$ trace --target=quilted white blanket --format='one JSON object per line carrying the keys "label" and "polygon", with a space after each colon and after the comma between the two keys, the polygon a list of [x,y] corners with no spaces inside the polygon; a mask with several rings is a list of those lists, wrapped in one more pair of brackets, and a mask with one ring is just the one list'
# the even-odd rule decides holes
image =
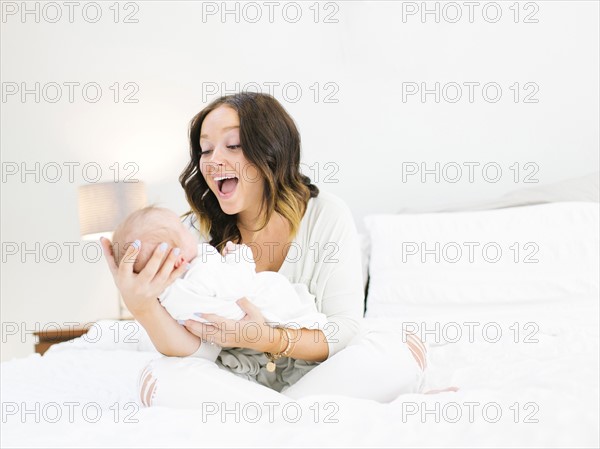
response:
{"label": "quilted white blanket", "polygon": [[[402,395],[390,404],[328,395],[307,397],[287,405],[269,402],[257,397],[254,403],[236,403],[236,397],[225,397],[221,403],[208,403],[198,410],[178,410],[158,407],[142,408],[136,396],[136,383],[139,372],[148,361],[160,356],[149,344],[145,335],[131,345],[131,322],[102,322],[102,336],[55,345],[42,357],[36,355],[3,363],[1,369],[2,423],[1,442],[3,447],[208,447],[216,446],[273,447],[359,447],[366,446],[389,447],[598,447],[599,405],[598,371],[599,355],[599,322],[598,297],[586,301],[523,305],[481,306],[456,306],[432,309],[416,308],[404,312],[403,321],[371,319],[364,321],[367,326],[409,326],[428,340],[431,358],[426,389],[456,386],[460,391],[423,395]],[[387,369],[383,363],[373,369]]]}

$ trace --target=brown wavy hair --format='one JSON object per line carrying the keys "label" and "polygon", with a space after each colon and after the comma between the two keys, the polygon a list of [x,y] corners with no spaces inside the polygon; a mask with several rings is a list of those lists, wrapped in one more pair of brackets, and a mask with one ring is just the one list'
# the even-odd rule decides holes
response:
{"label": "brown wavy hair", "polygon": [[257,168],[264,184],[264,191],[260,211],[263,221],[255,231],[263,229],[269,221],[274,211],[280,214],[290,223],[290,239],[296,235],[309,199],[318,196],[319,190],[311,181],[309,177],[300,173],[300,135],[292,118],[275,98],[266,94],[250,92],[244,92],[218,98],[209,104],[191,120],[189,131],[190,151],[190,160],[179,178],[191,209],[185,216],[191,215],[192,223],[205,238],[210,238],[210,244],[220,251],[228,240],[239,243],[242,236],[237,225],[237,214],[229,215],[223,212],[215,195],[210,189],[199,169],[201,148],[200,139],[202,123],[210,112],[221,106],[229,106],[237,112],[240,125],[240,143],[242,151],[247,160]]}

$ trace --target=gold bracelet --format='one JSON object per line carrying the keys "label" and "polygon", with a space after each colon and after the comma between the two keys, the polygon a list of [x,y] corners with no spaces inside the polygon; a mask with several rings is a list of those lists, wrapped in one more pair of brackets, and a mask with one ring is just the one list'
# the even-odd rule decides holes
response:
{"label": "gold bracelet", "polygon": [[277,326],[276,329],[278,329],[282,338],[282,342],[284,340],[283,335],[285,334],[287,342],[285,349],[282,352],[281,348],[281,344],[278,352],[273,354],[274,353],[266,352],[264,353],[269,360],[266,366],[267,371],[272,372],[276,371],[276,366],[275,361],[283,357],[288,357],[291,352],[292,346],[292,340],[289,332],[286,328]]}
{"label": "gold bracelet", "polygon": [[295,346],[296,341],[291,338],[291,335],[289,329],[285,328],[285,331],[288,342],[286,349],[282,352],[282,356],[286,357],[290,357],[291,353],[292,353]]}

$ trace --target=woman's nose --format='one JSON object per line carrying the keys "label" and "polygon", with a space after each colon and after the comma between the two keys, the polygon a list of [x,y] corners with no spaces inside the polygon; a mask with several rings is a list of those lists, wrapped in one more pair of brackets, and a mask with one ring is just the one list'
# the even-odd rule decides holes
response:
{"label": "woman's nose", "polygon": [[213,174],[217,173],[223,169],[224,163],[223,157],[223,152],[220,148],[216,148],[207,155],[203,156],[200,161],[203,166],[201,167],[202,171],[208,174]]}

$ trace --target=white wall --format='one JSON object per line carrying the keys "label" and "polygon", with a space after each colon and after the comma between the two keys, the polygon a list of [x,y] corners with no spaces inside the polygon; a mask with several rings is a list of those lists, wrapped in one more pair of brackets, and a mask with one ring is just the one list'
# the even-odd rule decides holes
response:
{"label": "white wall", "polygon": [[[55,175],[48,163],[95,162],[103,169],[103,181],[112,179],[111,164],[133,161],[140,165],[136,177],[149,184],[150,199],[183,212],[186,205],[177,178],[187,159],[187,123],[213,96],[202,98],[211,83],[223,83],[230,89],[250,83],[281,83],[274,92],[297,121],[302,134],[304,162],[319,171],[319,186],[342,196],[350,205],[358,221],[367,213],[431,208],[457,202],[490,198],[525,184],[513,182],[511,164],[532,162],[540,171],[533,177],[543,184],[598,170],[598,78],[598,2],[521,2],[518,23],[514,22],[513,2],[499,2],[503,17],[494,24],[495,6],[481,1],[470,24],[468,7],[459,1],[463,16],[457,23],[449,23],[457,12],[453,5],[438,4],[442,17],[407,15],[422,2],[349,2],[321,3],[319,21],[315,24],[313,2],[301,2],[302,19],[293,24],[282,17],[283,2],[276,8],[273,23],[268,23],[268,7],[261,2],[263,17],[258,23],[248,23],[256,11],[247,8],[237,24],[232,14],[223,23],[218,14],[203,17],[203,8],[221,7],[221,3],[144,2],[121,4],[119,23],[114,23],[111,2],[101,2],[102,18],[93,24],[94,8],[84,1],[76,8],[70,24],[68,7],[60,2],[47,6],[40,4],[39,24],[33,14],[21,16],[21,2],[3,2],[1,41],[2,64],[1,143],[3,170],[24,162],[31,169],[37,161],[48,170],[37,183],[30,174],[23,183],[19,175],[3,178],[1,200],[2,242],[24,243],[29,248],[55,241],[66,250],[58,262],[10,255],[3,248],[1,310],[3,327],[2,360],[23,356],[33,351],[33,337],[20,327],[23,336],[11,335],[12,323],[25,323],[26,329],[71,321],[82,322],[116,316],[115,291],[107,268],[102,263],[86,262],[79,246],[70,262],[64,242],[78,242],[77,187],[85,182],[80,165],[71,183],[65,170],[56,184],[43,179]],[[479,169],[472,184],[464,176],[458,183],[436,182],[430,175],[423,184],[416,175],[402,183],[402,162],[451,163],[497,163],[504,171],[498,183],[485,182]],[[471,104],[464,86],[463,99],[453,104],[443,98],[437,104],[430,94],[423,103],[416,94],[402,101],[403,83],[424,83],[433,88],[434,83],[499,83],[503,95],[497,103],[484,100],[479,87]],[[78,86],[72,103],[65,82],[98,83],[104,92],[97,103],[86,102]],[[109,87],[116,82],[137,84],[136,103],[123,103],[124,88],[117,104]],[[31,88],[39,81],[41,98],[38,104],[33,96],[8,95],[14,86]],[[536,103],[523,103],[524,83],[537,84]],[[325,102],[323,96],[333,91],[324,83],[335,83],[337,104]],[[62,98],[56,103],[48,102],[56,95],[50,83],[63,85]],[[521,84],[521,99],[515,104],[510,86],[517,82]],[[124,16],[137,6],[136,23],[123,23]],[[292,82],[300,86],[303,93],[297,102],[285,101],[295,95]],[[338,23],[323,23],[325,15],[332,12]],[[320,83],[320,99],[314,102],[314,83]],[[336,167],[333,184],[322,181]],[[522,23],[530,12],[539,23]],[[61,7],[62,17],[54,24],[56,6]],[[293,17],[293,5],[287,7],[288,18]],[[291,86],[284,98],[281,85]]]}

